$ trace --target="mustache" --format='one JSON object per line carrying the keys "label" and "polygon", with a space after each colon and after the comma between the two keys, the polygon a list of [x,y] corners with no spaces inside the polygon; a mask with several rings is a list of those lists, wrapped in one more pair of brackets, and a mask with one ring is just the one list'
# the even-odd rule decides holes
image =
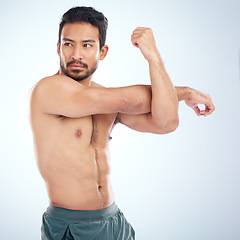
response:
{"label": "mustache", "polygon": [[72,61],[71,61],[67,63],[67,67],[72,64],[78,64],[86,68],[88,68],[88,65],[84,63],[80,60],[74,60]]}

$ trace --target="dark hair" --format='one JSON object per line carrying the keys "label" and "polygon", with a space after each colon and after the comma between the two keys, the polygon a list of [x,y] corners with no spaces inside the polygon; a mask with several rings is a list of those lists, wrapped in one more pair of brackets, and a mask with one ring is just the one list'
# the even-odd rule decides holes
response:
{"label": "dark hair", "polygon": [[85,7],[81,6],[83,7],[74,7],[68,10],[62,17],[61,21],[59,25],[59,38],[58,40],[60,44],[61,40],[61,35],[64,24],[69,23],[81,22],[93,24],[91,25],[98,27],[99,31],[100,50],[105,44],[108,25],[108,21],[106,17],[100,12],[96,11],[94,8],[90,7]]}

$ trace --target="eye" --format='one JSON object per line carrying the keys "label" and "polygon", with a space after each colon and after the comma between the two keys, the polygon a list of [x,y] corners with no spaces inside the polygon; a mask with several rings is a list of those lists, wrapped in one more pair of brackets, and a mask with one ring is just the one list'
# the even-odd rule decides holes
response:
{"label": "eye", "polygon": [[87,48],[91,47],[91,45],[87,43],[86,42],[83,46]]}
{"label": "eye", "polygon": [[72,46],[72,44],[67,42],[63,44],[66,46]]}

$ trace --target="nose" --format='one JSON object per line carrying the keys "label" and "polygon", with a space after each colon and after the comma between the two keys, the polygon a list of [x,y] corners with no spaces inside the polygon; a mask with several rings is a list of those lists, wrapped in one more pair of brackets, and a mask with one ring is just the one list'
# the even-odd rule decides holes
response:
{"label": "nose", "polygon": [[72,55],[72,59],[81,59],[82,60],[83,59],[83,55],[82,50],[81,48],[76,46],[73,51]]}

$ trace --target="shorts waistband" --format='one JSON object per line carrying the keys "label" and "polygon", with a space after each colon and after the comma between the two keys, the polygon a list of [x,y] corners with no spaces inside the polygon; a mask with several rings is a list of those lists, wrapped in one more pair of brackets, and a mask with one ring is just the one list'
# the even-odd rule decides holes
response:
{"label": "shorts waistband", "polygon": [[51,217],[55,217],[67,220],[79,220],[90,221],[94,221],[101,220],[99,221],[105,220],[115,215],[120,211],[116,204],[114,202],[112,205],[107,208],[98,210],[74,210],[58,207],[51,205],[50,204],[45,213],[51,216]]}

